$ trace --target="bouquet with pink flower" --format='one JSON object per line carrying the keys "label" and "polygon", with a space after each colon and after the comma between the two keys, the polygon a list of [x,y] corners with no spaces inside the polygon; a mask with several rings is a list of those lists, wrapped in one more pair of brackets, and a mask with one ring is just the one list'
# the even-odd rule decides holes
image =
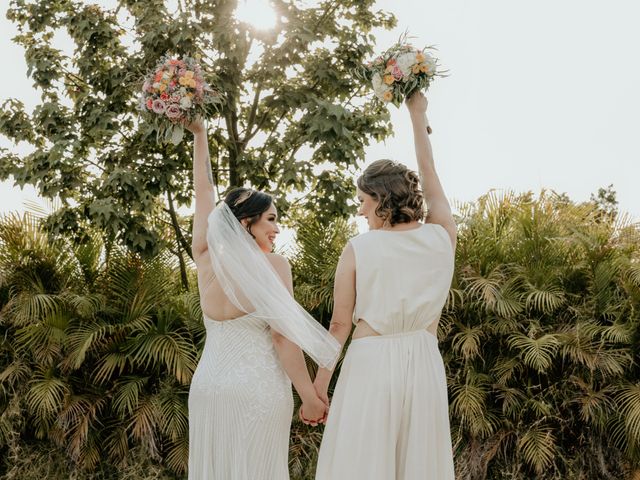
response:
{"label": "bouquet with pink flower", "polygon": [[397,108],[415,91],[428,89],[434,77],[438,76],[443,77],[446,72],[438,70],[438,60],[427,51],[434,47],[426,47],[420,50],[408,43],[406,32],[397,43],[363,67],[360,72],[361,77],[371,82],[375,96],[384,104],[393,103]]}
{"label": "bouquet with pink flower", "polygon": [[161,58],[154,70],[145,76],[139,101],[139,109],[143,116],[157,133],[158,141],[170,141],[174,144],[180,143],[184,134],[184,126],[198,117],[208,118],[214,114],[222,103],[222,96],[205,81],[201,67],[192,57],[177,58],[167,55]]}

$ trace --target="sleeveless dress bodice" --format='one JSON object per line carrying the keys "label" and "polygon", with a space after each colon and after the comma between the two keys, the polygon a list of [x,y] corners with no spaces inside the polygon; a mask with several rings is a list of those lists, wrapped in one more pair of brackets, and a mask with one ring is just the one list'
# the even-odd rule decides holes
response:
{"label": "sleeveless dress bodice", "polygon": [[427,328],[430,324],[438,319],[447,297],[453,273],[454,256],[449,235],[442,226],[435,224],[422,224],[418,229],[399,231],[373,230],[358,236],[351,240],[356,262],[356,302],[353,319],[355,324],[359,320],[364,320],[377,332],[383,335],[414,331]]}

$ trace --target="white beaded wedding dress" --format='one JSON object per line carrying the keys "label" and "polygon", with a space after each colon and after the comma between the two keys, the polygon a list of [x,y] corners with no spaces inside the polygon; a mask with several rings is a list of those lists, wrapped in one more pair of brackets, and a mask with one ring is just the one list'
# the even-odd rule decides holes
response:
{"label": "white beaded wedding dress", "polygon": [[229,301],[239,310],[250,313],[234,319],[219,321],[205,317],[206,337],[204,349],[192,380],[189,395],[189,480],[288,480],[288,448],[293,407],[291,382],[283,368],[272,341],[272,328],[300,347],[320,366],[334,368],[342,346],[295,301],[274,269],[251,235],[247,232],[225,203],[221,202],[208,217],[207,244],[214,274]]}
{"label": "white beaded wedding dress", "polygon": [[217,321],[205,317],[206,337],[205,347],[191,384],[189,399],[189,480],[288,480],[288,446],[293,407],[291,383],[276,355],[268,325],[260,319],[248,315],[233,320]]}

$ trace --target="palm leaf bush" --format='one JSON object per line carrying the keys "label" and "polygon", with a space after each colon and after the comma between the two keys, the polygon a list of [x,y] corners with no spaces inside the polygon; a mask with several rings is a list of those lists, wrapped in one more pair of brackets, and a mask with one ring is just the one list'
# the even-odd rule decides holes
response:
{"label": "palm leaf bush", "polygon": [[[640,228],[595,202],[576,204],[564,197],[545,191],[539,196],[491,193],[459,208],[459,235],[455,274],[438,332],[447,370],[451,421],[457,476],[461,479],[631,479],[640,462],[640,376],[636,347],[640,340]],[[184,478],[188,455],[187,395],[189,383],[205,338],[197,291],[184,289],[183,276],[171,253],[145,260],[104,244],[99,235],[86,235],[81,245],[47,233],[40,221],[30,215],[0,219],[0,432],[0,478]],[[355,228],[342,220],[326,226],[309,216],[297,220],[297,248],[290,254],[298,300],[327,327],[331,315],[333,276],[340,253]],[[312,479],[322,430],[306,426],[293,417],[290,463],[291,479]],[[193,270],[188,284],[196,284]]]}
{"label": "palm leaf bush", "polygon": [[537,200],[530,195],[488,193],[476,203],[461,206],[456,267],[452,291],[440,327],[441,347],[448,373],[452,428],[458,476],[463,479],[557,479],[627,478],[638,465],[640,398],[637,394],[640,383],[636,349],[640,328],[640,284],[637,280],[637,266],[640,259],[640,228],[603,212],[594,202],[577,205],[554,193],[543,192]]}
{"label": "palm leaf bush", "polygon": [[19,460],[46,444],[63,452],[73,465],[68,475],[112,470],[116,476],[118,467],[132,466],[132,478],[144,478],[145,473],[134,465],[148,465],[149,475],[164,471],[168,478],[185,473],[188,456],[187,398],[189,385],[204,336],[199,309],[193,306],[193,294],[182,291],[177,266],[170,255],[161,255],[147,261],[117,249],[107,250],[98,236],[88,236],[80,246],[49,235],[35,216],[8,216],[0,222],[0,327],[3,339],[0,361],[0,449],[7,461],[3,467],[8,478],[24,478],[20,466],[32,468]]}
{"label": "palm leaf bush", "polygon": [[[541,196],[490,193],[471,204],[460,205],[456,272],[441,322],[439,334],[448,374],[451,420],[458,478],[465,479],[553,479],[630,478],[640,459],[638,452],[638,390],[640,383],[635,348],[640,336],[640,228],[594,202],[576,204],[551,192],[542,192]],[[353,231],[336,225],[324,228],[310,220],[299,222],[298,249],[292,259],[298,299],[327,325],[330,318],[333,275],[340,252]],[[295,432],[301,458],[311,458],[319,445],[319,438]]]}

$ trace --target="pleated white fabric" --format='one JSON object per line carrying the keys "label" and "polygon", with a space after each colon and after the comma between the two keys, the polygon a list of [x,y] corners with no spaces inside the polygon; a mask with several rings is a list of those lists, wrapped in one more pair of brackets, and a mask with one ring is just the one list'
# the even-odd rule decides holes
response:
{"label": "pleated white fabric", "polygon": [[360,338],[352,341],[344,360],[333,397],[320,451],[315,480],[454,480],[454,474],[445,372],[435,337],[423,329],[416,332]]}
{"label": "pleated white fabric", "polygon": [[189,395],[189,480],[288,480],[288,452],[290,428],[293,411],[291,382],[282,367],[274,349],[269,328],[266,321],[247,315],[234,320],[220,321],[204,318],[207,335],[204,349],[191,383]]}
{"label": "pleated white fabric", "polygon": [[345,357],[331,403],[318,460],[315,480],[455,480],[449,421],[446,376],[436,337],[425,329],[439,318],[453,275],[453,252],[447,232],[438,225],[427,224],[410,231],[370,231],[351,240],[356,260],[356,301],[354,321],[365,320],[381,335],[352,340]]}

